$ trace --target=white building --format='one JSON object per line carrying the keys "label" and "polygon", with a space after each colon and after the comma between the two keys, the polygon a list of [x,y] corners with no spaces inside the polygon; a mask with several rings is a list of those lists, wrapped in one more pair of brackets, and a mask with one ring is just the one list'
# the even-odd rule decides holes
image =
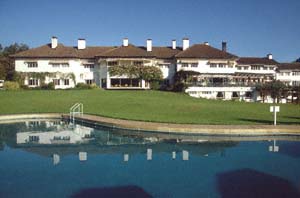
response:
{"label": "white building", "polygon": [[100,87],[107,89],[149,89],[151,85],[147,81],[124,75],[122,76],[112,76],[109,72],[110,67],[126,65],[151,66],[159,67],[162,71],[165,84],[173,84],[176,72],[183,71],[194,72],[186,90],[188,94],[194,97],[213,99],[234,99],[248,101],[259,101],[260,97],[255,91],[255,84],[266,82],[276,79],[281,80],[290,85],[299,85],[299,64],[292,64],[291,68],[288,64],[282,64],[278,70],[277,69],[279,64],[273,58],[271,54],[261,58],[253,57],[239,57],[227,52],[227,46],[226,42],[222,42],[222,48],[218,49],[211,46],[207,42],[190,46],[190,42],[188,38],[182,39],[182,47],[177,47],[176,40],[172,40],[171,47],[160,47],[154,46],[151,39],[146,39],[146,46],[137,46],[130,44],[128,38],[123,39],[122,45],[118,46],[109,46],[87,47],[85,39],[78,39],[77,46],[73,47],[65,46],[59,43],[57,37],[51,37],[51,43],[37,48],[32,49],[13,55],[15,59],[15,70],[24,76],[24,83],[30,87],[34,87],[53,82],[56,89],[61,89],[72,88],[78,83],[95,84]]}
{"label": "white building", "polygon": [[35,48],[13,55],[15,62],[15,70],[25,75],[24,84],[30,87],[36,87],[53,82],[56,89],[61,89],[72,88],[78,83],[95,84],[103,88],[110,89],[149,89],[149,83],[142,80],[134,79],[130,79],[126,76],[109,76],[108,67],[120,65],[131,65],[156,66],[161,68],[164,77],[167,82],[172,82],[175,69],[174,55],[181,51],[172,40],[173,47],[156,47],[152,46],[152,40],[148,38],[146,47],[140,47],[129,44],[128,39],[123,39],[123,44],[118,47],[87,47],[85,39],[78,39],[78,44],[74,47],[69,47],[59,43],[57,37],[52,37],[50,44]]}
{"label": "white building", "polygon": [[286,85],[291,86],[300,86],[300,62],[297,62],[293,63],[283,63],[278,65],[278,69],[276,75],[276,79],[281,81],[285,83]]}

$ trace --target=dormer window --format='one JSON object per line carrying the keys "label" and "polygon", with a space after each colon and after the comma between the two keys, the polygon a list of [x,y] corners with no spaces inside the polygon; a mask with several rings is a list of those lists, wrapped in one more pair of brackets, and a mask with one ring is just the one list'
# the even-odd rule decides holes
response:
{"label": "dormer window", "polygon": [[36,62],[26,62],[26,63],[29,69],[30,68],[37,68],[38,67],[38,63]]}

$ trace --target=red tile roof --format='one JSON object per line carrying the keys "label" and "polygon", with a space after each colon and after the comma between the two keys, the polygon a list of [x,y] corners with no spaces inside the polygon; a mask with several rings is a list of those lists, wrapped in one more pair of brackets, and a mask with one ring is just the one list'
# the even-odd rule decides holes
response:
{"label": "red tile roof", "polygon": [[202,44],[196,44],[179,53],[174,57],[179,58],[190,58],[209,59],[234,59],[238,57],[234,55],[227,52],[225,52],[216,48],[212,47],[208,45]]}
{"label": "red tile roof", "polygon": [[96,55],[97,57],[108,58],[151,58],[155,56],[149,52],[148,52],[143,48],[134,46],[134,45],[129,44],[128,46],[121,46]]}
{"label": "red tile roof", "polygon": [[276,65],[279,63],[273,59],[269,59],[266,57],[242,57],[238,59],[237,64],[240,65]]}
{"label": "red tile roof", "polygon": [[10,57],[19,58],[93,58],[98,54],[113,49],[113,47],[88,47],[85,49],[78,50],[77,47],[73,47],[65,46],[62,44],[58,44],[58,46],[54,49],[51,48],[51,44],[47,44],[39,47],[30,49],[13,55]]}
{"label": "red tile roof", "polygon": [[300,64],[299,62],[295,62],[293,63],[282,63],[278,65],[278,69],[279,71],[282,70],[300,70]]}

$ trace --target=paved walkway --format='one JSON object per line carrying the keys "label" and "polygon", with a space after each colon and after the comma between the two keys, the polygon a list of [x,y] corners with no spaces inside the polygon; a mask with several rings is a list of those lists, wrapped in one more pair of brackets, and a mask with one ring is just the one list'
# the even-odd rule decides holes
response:
{"label": "paved walkway", "polygon": [[155,131],[162,132],[173,133],[196,134],[203,134],[234,135],[300,135],[300,123],[297,125],[279,125],[275,126],[271,125],[208,125],[186,124],[180,124],[158,123],[150,122],[136,121],[117,119],[91,115],[84,115],[81,117],[77,117],[77,121],[78,120],[86,121],[91,123],[95,122],[100,123],[113,127],[135,130]]}
{"label": "paved walkway", "polygon": [[[82,117],[76,117],[76,120],[80,120],[91,123],[99,123],[107,126],[126,129],[137,130],[164,132],[168,133],[195,134],[220,135],[245,135],[249,136],[266,135],[300,135],[300,125],[279,125],[275,126],[271,125],[208,125],[186,124],[177,124],[161,123],[147,122],[116,119],[98,116],[84,114]],[[68,114],[51,113],[49,114],[28,114],[8,115],[4,115],[0,116],[0,123],[7,122],[11,122],[20,119],[36,119],[59,118],[68,118]]]}

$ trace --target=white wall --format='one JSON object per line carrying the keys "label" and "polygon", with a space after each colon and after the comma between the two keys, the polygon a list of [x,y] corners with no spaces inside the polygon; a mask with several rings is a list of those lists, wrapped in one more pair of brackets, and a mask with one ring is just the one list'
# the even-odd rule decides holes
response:
{"label": "white wall", "polygon": [[[227,64],[228,60],[219,61],[217,62],[226,64],[225,68],[218,68],[220,67],[215,68],[211,68],[210,65],[210,60],[186,59],[179,59],[181,60],[177,60],[177,71],[183,70],[186,71],[195,71],[201,73],[221,74],[232,74],[236,71],[235,64],[236,64],[234,60],[234,63],[233,68],[229,68],[229,67]],[[183,63],[188,63],[188,67],[182,67]],[[197,67],[192,67],[193,62],[198,64]]]}
{"label": "white wall", "polygon": [[[94,67],[95,68],[84,68],[83,64],[88,62],[88,60],[84,59],[57,59],[53,60],[49,59],[38,59],[40,60],[32,59],[26,59],[22,60],[16,60],[15,63],[15,70],[18,72],[41,72],[58,73],[67,74],[72,73],[75,75],[76,83],[85,83],[85,80],[94,79],[97,84],[99,84],[99,67],[96,63]],[[61,62],[68,63],[70,67],[63,67],[60,65],[59,67],[55,67],[54,68],[52,64],[48,64],[51,62]],[[62,82],[61,85],[55,87],[61,89],[73,87],[75,86],[74,82],[71,82],[73,80],[70,80],[70,84],[69,86],[65,86]],[[36,62],[38,63],[38,67],[30,68],[27,66],[26,62]],[[46,78],[46,83],[52,82],[52,78]],[[62,77],[61,76],[61,75],[57,75],[56,78]],[[28,80],[26,80],[24,84],[28,84]]]}

